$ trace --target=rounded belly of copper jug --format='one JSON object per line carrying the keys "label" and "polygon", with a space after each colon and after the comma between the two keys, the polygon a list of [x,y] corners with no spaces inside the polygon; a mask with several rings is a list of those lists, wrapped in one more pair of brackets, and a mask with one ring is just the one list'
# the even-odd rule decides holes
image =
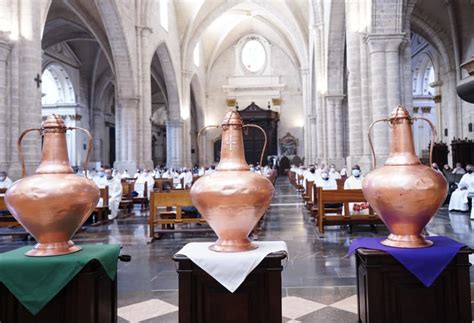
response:
{"label": "rounded belly of copper jug", "polygon": [[265,177],[246,171],[218,171],[212,174],[204,176],[197,181],[191,188],[191,198],[194,204],[201,214],[218,236],[218,240],[210,246],[210,250],[221,252],[239,252],[252,250],[258,247],[249,240],[248,236],[263,215],[270,203],[273,192],[273,185]]}
{"label": "rounded belly of copper jug", "polygon": [[27,256],[48,256],[61,255],[79,251],[80,247],[74,245],[71,238],[91,213],[97,204],[99,197],[99,189],[92,181],[72,174],[37,174],[17,181],[7,192],[5,199],[8,208],[17,220],[38,242],[32,250],[27,252]]}
{"label": "rounded belly of copper jug", "polygon": [[381,243],[388,246],[403,248],[420,248],[432,246],[432,242],[425,239],[422,233],[425,226],[436,213],[446,197],[447,191],[447,183],[442,175],[423,165],[413,165],[409,166],[386,166],[369,173],[364,180],[363,187],[364,195],[370,204],[392,233]]}

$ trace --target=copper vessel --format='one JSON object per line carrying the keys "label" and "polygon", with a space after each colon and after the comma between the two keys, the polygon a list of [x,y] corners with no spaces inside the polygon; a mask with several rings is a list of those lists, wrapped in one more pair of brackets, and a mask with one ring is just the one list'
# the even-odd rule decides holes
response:
{"label": "copper vessel", "polygon": [[[60,116],[52,116],[47,118],[40,129],[27,129],[18,138],[17,145],[22,165],[22,178],[14,183],[6,192],[5,201],[8,208],[15,218],[38,242],[33,249],[27,252],[26,256],[52,256],[68,254],[81,250],[70,240],[73,235],[89,216],[97,204],[99,197],[99,188],[90,180],[75,175],[69,163],[65,134],[68,129],[76,129],[85,131],[89,138],[85,167],[88,163],[92,146],[92,137],[87,130],[76,127],[67,128]],[[42,158],[35,175],[25,177],[25,167],[21,144],[25,135],[32,131],[39,131],[43,138]]]}
{"label": "copper vessel", "polygon": [[424,118],[412,118],[406,109],[398,105],[392,112],[389,118],[375,121],[369,128],[369,141],[372,151],[372,160],[375,169],[375,155],[370,134],[371,127],[378,122],[384,121],[389,123],[391,135],[390,153],[383,167],[373,170],[364,178],[363,185],[364,196],[392,233],[381,244],[393,247],[408,248],[421,248],[431,246],[432,242],[425,239],[421,233],[423,229],[438,210],[447,196],[448,188],[447,182],[443,175],[430,167],[422,165],[415,153],[413,138],[412,127],[414,120],[420,119],[428,122],[432,131],[430,158],[430,166],[432,162],[432,154],[436,132],[431,122]]}
{"label": "copper vessel", "polygon": [[[262,153],[261,162],[266,146],[266,136],[263,129],[255,125],[244,125],[238,111],[232,111],[227,113],[221,126],[222,132],[221,158],[215,172],[201,177],[191,188],[190,194],[194,205],[218,236],[218,240],[209,249],[220,252],[238,252],[251,250],[258,247],[248,239],[249,234],[263,215],[270,203],[274,189],[272,184],[266,177],[250,172],[249,167],[245,159],[242,130],[245,127],[257,127],[265,134],[265,143]],[[211,127],[219,128],[219,126],[208,126],[200,131],[199,136],[204,129]]]}

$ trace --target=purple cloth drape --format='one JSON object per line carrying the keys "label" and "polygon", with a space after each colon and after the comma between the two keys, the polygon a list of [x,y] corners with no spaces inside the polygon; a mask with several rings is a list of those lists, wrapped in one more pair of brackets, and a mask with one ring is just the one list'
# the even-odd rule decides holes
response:
{"label": "purple cloth drape", "polygon": [[355,239],[349,247],[348,256],[355,252],[355,249],[362,248],[378,250],[387,252],[400,262],[403,266],[418,278],[426,287],[430,287],[437,278],[451,261],[460,249],[465,246],[464,244],[443,236],[426,237],[435,243],[430,247],[424,248],[397,248],[385,246],[379,243],[386,238],[363,238]]}

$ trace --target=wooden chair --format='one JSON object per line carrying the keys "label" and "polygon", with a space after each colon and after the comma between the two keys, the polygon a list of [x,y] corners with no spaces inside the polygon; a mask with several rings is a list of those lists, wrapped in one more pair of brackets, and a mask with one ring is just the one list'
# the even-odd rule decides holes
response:
{"label": "wooden chair", "polygon": [[[173,232],[171,233],[182,232],[208,232],[213,230],[209,229],[186,229],[176,230],[173,225],[180,224],[184,224],[199,223],[203,224],[207,223],[204,219],[196,217],[191,217],[182,212],[182,208],[193,205],[192,201],[190,197],[189,190],[170,190],[172,191],[152,192],[150,199],[149,235],[150,239],[150,242],[158,238],[160,233]],[[155,225],[162,225],[161,230],[156,230]],[[166,225],[172,226],[173,229],[165,229]],[[170,206],[171,207],[175,208],[175,211],[169,211]],[[163,210],[158,210],[159,207]]]}
{"label": "wooden chair", "polygon": [[126,210],[127,214],[129,214],[133,208],[132,191],[133,193],[134,187],[134,181],[121,180],[122,188],[122,198],[119,205],[119,209],[123,209]]}
{"label": "wooden chair", "polygon": [[110,213],[109,206],[109,187],[107,186],[104,188],[100,188],[100,197],[102,200],[102,204],[100,207],[96,207],[93,212],[96,215],[94,223],[91,225],[97,225],[104,224],[109,221],[108,220],[108,214]]}
{"label": "wooden chair", "polygon": [[[349,203],[366,202],[366,200],[361,189],[352,190],[326,190],[318,189],[318,219],[317,224],[320,234],[324,234],[324,227],[328,225],[343,225],[366,224],[383,224],[380,218],[373,211],[369,206],[369,214],[351,214],[349,207]],[[336,215],[327,215],[327,209],[325,208],[325,204],[334,204],[337,203],[343,203],[344,215],[339,213]]]}

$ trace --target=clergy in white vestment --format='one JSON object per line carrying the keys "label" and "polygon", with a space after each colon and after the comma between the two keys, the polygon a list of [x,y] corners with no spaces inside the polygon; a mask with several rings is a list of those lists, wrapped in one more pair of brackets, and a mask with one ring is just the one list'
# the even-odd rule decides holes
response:
{"label": "clergy in white vestment", "polygon": [[149,198],[150,195],[153,190],[154,184],[154,179],[147,170],[144,170],[140,175],[135,182],[134,189],[137,194],[138,192],[138,197],[144,197],[145,184],[147,187],[147,196],[145,197]]}
{"label": "clergy in white vestment", "polygon": [[121,175],[121,178],[130,178],[130,173],[129,175],[128,170],[125,169]]}
{"label": "clergy in white vestment", "polygon": [[183,171],[180,175],[179,173],[179,178],[180,180],[183,179],[183,182],[184,188],[188,188],[191,187],[193,179],[193,176],[191,170],[184,168],[183,167]]}
{"label": "clergy in white vestment", "polygon": [[169,179],[173,178],[173,176],[172,171],[166,168],[165,168],[163,173],[161,177],[164,179]]}
{"label": "clergy in white vestment", "polygon": [[13,185],[13,181],[8,177],[6,172],[2,171],[1,173],[0,171],[0,188],[4,189],[8,189],[9,187]]}
{"label": "clergy in white vestment", "polygon": [[[364,178],[359,165],[354,165],[352,168],[352,173],[350,177],[348,177],[344,183],[344,189],[362,189],[362,183]],[[349,203],[350,214],[369,214],[368,203]]]}
{"label": "clergy in white vestment", "polygon": [[451,195],[449,206],[449,210],[468,211],[469,209],[468,201],[468,197],[469,193],[474,193],[474,179],[473,168],[471,164],[466,166],[467,173],[463,176],[458,184],[458,187]]}
{"label": "clergy in white vestment", "polygon": [[198,171],[198,176],[203,176],[205,173],[205,168],[204,167],[200,167]]}
{"label": "clergy in white vestment", "polygon": [[108,202],[110,213],[108,216],[110,220],[117,218],[120,202],[122,198],[122,187],[121,180],[119,176],[112,176],[112,172],[110,169],[106,169],[105,172],[107,181],[108,189],[109,200]]}
{"label": "clergy in white vestment", "polygon": [[321,188],[324,190],[337,190],[337,183],[335,179],[331,179],[329,176],[328,172],[324,170],[325,171],[322,171],[319,177],[320,178],[316,178],[316,186]]}
{"label": "clergy in white vestment", "polygon": [[331,164],[329,170],[329,174],[330,178],[334,179],[338,180],[336,179],[341,179],[341,175],[336,169],[335,165],[333,164]]}
{"label": "clergy in white vestment", "polygon": [[466,173],[466,172],[462,167],[461,163],[456,163],[456,165],[452,172],[452,174],[457,174],[462,175]]}

